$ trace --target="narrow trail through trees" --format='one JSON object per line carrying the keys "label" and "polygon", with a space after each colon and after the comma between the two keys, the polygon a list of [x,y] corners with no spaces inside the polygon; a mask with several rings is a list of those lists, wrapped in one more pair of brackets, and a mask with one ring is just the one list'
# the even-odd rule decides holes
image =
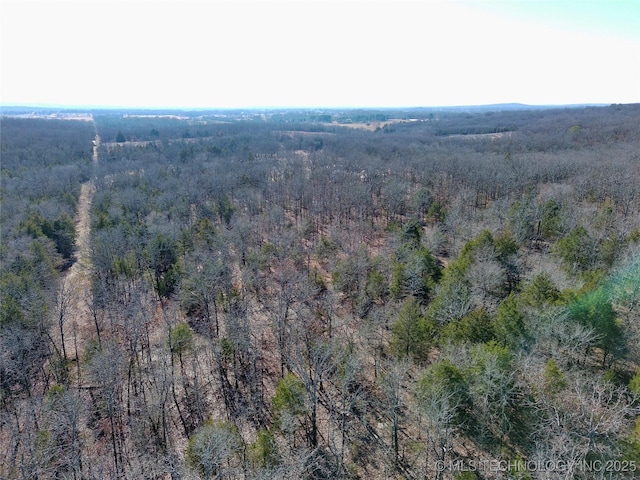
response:
{"label": "narrow trail through trees", "polygon": [[[58,291],[57,306],[58,313],[56,333],[62,349],[60,353],[67,359],[78,359],[84,350],[89,339],[94,338],[95,330],[91,309],[92,300],[91,283],[90,215],[91,202],[95,189],[92,179],[81,185],[76,221],[76,260],[66,273],[62,280]],[[97,133],[93,142],[92,156],[93,168],[97,166],[100,139]]]}

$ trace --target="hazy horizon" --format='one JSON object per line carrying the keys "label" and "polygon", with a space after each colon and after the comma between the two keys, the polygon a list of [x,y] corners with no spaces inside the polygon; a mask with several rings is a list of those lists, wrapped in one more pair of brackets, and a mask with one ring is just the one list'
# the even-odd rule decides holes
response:
{"label": "hazy horizon", "polygon": [[0,87],[0,105],[85,108],[198,109],[328,108],[394,108],[475,106],[517,103],[535,106],[640,103],[640,3],[634,0],[577,2],[491,1],[333,1],[173,1],[155,3],[147,0],[106,2],[94,0],[79,2],[2,1],[2,81]]}
{"label": "hazy horizon", "polygon": [[[527,104],[519,102],[510,102],[508,103],[449,105],[434,105],[396,106],[392,105],[378,106],[374,105],[368,106],[353,106],[311,105],[289,106],[255,106],[217,107],[147,106],[125,105],[80,105],[58,104],[6,104],[0,103],[0,109],[16,109],[29,108],[45,110],[54,109],[76,111],[109,110],[156,111],[232,111],[245,110],[249,111],[290,110],[418,110],[479,108],[498,108],[502,107],[515,108],[521,107],[526,109],[599,107],[614,105],[617,103],[597,103],[557,104]],[[621,105],[627,105],[635,104],[640,102],[622,103]]]}

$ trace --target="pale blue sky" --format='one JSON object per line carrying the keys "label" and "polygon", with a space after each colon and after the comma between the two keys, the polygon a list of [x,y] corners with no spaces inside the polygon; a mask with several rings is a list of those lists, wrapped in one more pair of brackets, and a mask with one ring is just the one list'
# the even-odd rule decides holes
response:
{"label": "pale blue sky", "polygon": [[640,0],[555,1],[463,1],[427,0],[370,2],[364,0],[232,1],[84,0],[80,2],[1,0],[1,68],[0,101],[4,104],[35,104],[164,107],[391,106],[437,106],[518,102],[531,104],[640,103]]}

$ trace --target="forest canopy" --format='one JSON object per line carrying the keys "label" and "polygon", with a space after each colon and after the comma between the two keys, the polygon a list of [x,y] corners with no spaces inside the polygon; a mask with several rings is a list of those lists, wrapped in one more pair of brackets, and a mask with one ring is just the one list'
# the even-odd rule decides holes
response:
{"label": "forest canopy", "polygon": [[74,114],[3,115],[0,120],[1,185],[0,310],[0,478],[120,479],[433,478],[440,479],[543,478],[531,465],[548,465],[545,478],[601,478],[603,464],[615,478],[636,478],[640,445],[640,105],[571,108],[206,111],[177,112],[96,110],[78,119]]}

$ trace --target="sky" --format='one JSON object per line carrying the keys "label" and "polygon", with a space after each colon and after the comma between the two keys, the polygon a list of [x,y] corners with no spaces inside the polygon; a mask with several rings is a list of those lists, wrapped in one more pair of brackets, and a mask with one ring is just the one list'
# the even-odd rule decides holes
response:
{"label": "sky", "polygon": [[352,107],[401,107],[478,105],[509,103],[548,105],[592,103],[640,103],[640,0],[484,0],[450,1],[444,0],[378,1],[356,0],[222,1],[94,0],[72,1],[1,0],[0,103],[4,105],[42,105],[174,108]]}

